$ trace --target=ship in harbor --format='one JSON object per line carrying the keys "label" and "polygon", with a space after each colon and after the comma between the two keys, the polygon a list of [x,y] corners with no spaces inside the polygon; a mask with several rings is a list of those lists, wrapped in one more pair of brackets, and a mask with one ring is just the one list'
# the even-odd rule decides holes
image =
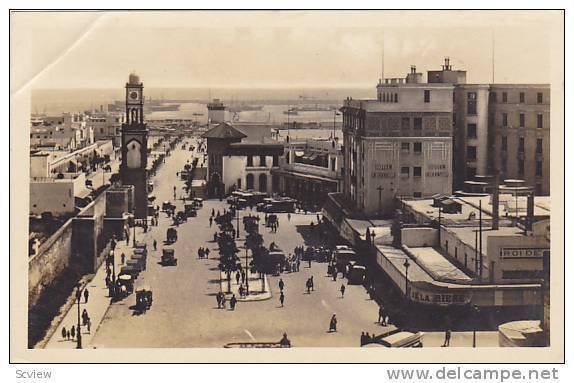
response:
{"label": "ship in harbor", "polygon": [[327,105],[320,105],[316,104],[313,106],[306,105],[292,108],[293,111],[300,112],[306,112],[325,111],[332,111],[336,109],[336,107]]}
{"label": "ship in harbor", "polygon": [[244,104],[241,104],[237,105],[232,105],[227,107],[227,110],[233,113],[237,113],[247,111],[260,111],[263,109],[263,105],[254,105]]}

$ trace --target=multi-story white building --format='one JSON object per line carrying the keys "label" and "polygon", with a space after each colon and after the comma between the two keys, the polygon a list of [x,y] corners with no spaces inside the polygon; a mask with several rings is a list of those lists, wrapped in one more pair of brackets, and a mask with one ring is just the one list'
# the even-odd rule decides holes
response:
{"label": "multi-story white building", "polygon": [[385,79],[377,84],[377,100],[355,100],[350,98],[345,101],[342,110],[343,114],[344,152],[343,196],[351,203],[356,211],[369,215],[389,215],[393,213],[395,199],[402,196],[409,197],[422,197],[437,194],[450,194],[452,190],[452,142],[453,86],[449,84],[431,84],[422,82],[422,74],[416,72],[416,68],[412,67],[406,78]]}

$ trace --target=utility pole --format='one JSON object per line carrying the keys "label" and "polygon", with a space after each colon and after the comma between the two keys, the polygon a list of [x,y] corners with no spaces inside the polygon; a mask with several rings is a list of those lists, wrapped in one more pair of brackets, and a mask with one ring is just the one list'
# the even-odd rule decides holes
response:
{"label": "utility pole", "polygon": [[382,205],[382,191],[383,189],[381,185],[380,184],[377,188],[377,189],[379,192],[379,199],[378,212],[379,216],[381,215]]}

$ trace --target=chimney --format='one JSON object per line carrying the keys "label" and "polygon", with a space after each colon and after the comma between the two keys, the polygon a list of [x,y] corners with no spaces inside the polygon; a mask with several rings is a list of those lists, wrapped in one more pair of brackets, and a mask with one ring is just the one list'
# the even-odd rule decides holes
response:
{"label": "chimney", "polygon": [[443,70],[445,70],[450,71],[451,69],[450,63],[450,59],[449,57],[445,57],[445,64],[443,66]]}
{"label": "chimney", "polygon": [[416,67],[415,65],[411,65],[410,70],[411,68],[411,74],[415,74],[416,72]]}
{"label": "chimney", "polygon": [[534,192],[533,194],[532,192],[528,194],[527,199],[527,218],[525,227],[527,231],[532,231],[532,226],[534,214]]}
{"label": "chimney", "polygon": [[499,192],[498,177],[496,177],[496,181],[493,189],[492,202],[492,230],[498,230],[499,228]]}

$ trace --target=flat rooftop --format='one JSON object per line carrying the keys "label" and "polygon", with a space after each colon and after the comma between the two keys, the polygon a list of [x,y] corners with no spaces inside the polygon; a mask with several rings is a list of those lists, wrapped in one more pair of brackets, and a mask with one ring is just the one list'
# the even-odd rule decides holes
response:
{"label": "flat rooftop", "polygon": [[424,269],[436,280],[451,282],[467,283],[473,280],[448,260],[438,251],[432,247],[408,247],[408,249],[417,263]]}

